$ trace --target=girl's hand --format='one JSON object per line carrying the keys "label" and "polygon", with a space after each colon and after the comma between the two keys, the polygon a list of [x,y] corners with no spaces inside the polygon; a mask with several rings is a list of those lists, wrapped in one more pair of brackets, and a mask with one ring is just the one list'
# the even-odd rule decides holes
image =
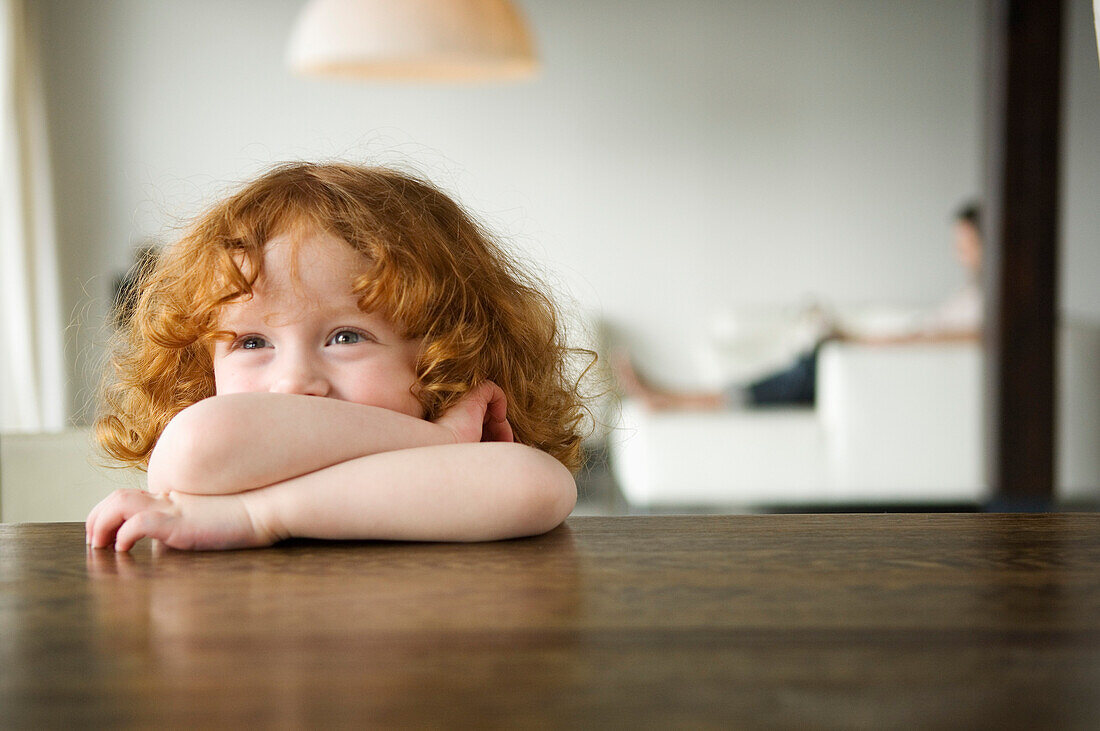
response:
{"label": "girl's hand", "polygon": [[279,537],[265,528],[249,511],[246,494],[214,495],[193,495],[175,492],[159,495],[132,489],[119,489],[101,501],[89,514],[86,524],[87,543],[95,548],[104,548],[114,543],[116,551],[129,551],[138,540],[144,537],[154,538],[173,548],[188,550],[215,550],[267,546],[277,541]]}
{"label": "girl's hand", "polygon": [[507,403],[505,393],[492,381],[484,381],[466,395],[445,413],[436,419],[435,423],[449,429],[455,437],[457,443],[482,442],[514,442],[511,426],[507,419]]}

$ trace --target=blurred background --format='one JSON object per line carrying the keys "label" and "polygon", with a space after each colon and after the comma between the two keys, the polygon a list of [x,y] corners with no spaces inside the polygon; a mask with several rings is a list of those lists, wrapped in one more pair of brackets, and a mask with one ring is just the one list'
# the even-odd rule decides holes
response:
{"label": "blurred background", "polygon": [[[725,375],[714,363],[715,335],[734,313],[775,313],[821,302],[844,309],[872,303],[907,308],[930,307],[964,283],[950,245],[951,215],[960,203],[982,194],[983,3],[976,0],[637,0],[518,0],[541,60],[538,74],[526,81],[470,85],[332,80],[293,76],[286,66],[287,42],[302,0],[39,0],[26,4],[25,40],[39,63],[45,177],[57,258],[57,314],[62,333],[64,391],[39,427],[86,424],[92,415],[115,284],[142,247],[166,243],[189,217],[229,188],[278,160],[339,158],[413,166],[453,193],[545,277],[583,330],[578,340],[605,347],[609,336],[627,347],[648,375],[671,388],[719,387]],[[1065,20],[1059,314],[1066,320],[1100,324],[1100,137],[1100,79],[1090,0],[1069,0]],[[590,445],[597,466],[606,458],[606,439],[626,439],[611,405]],[[596,500],[596,510],[624,510],[620,497]],[[607,496],[614,474],[585,494]]]}

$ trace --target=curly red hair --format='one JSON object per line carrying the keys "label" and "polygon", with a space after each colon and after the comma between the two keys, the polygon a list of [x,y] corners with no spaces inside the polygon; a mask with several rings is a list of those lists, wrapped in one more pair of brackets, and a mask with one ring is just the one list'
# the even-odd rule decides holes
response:
{"label": "curly red hair", "polygon": [[509,419],[517,441],[542,449],[576,472],[582,462],[580,428],[585,410],[577,379],[570,377],[570,361],[583,355],[591,364],[595,354],[566,346],[556,306],[537,282],[526,275],[486,232],[449,197],[422,179],[391,169],[339,163],[318,164],[298,163],[277,166],[205,213],[141,275],[138,303],[113,352],[96,425],[97,438],[109,456],[143,468],[164,427],[179,411],[215,393],[210,344],[218,335],[217,318],[222,305],[249,296],[262,270],[265,243],[294,225],[312,225],[339,237],[368,258],[369,268],[354,284],[362,310],[380,313],[401,326],[405,337],[423,339],[414,391],[430,420],[438,417],[485,379],[497,382],[507,397]]}

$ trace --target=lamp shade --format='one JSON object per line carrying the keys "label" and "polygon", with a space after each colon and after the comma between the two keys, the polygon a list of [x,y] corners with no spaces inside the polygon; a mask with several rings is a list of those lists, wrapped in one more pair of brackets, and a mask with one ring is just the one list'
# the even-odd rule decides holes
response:
{"label": "lamp shade", "polygon": [[509,0],[309,0],[296,20],[288,48],[288,64],[295,73],[368,79],[471,81],[518,79],[532,75],[537,67],[531,36],[518,12]]}

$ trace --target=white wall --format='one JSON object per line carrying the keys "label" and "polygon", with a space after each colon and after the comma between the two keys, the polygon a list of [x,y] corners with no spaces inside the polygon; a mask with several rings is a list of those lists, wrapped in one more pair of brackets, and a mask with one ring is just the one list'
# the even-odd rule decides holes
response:
{"label": "white wall", "polygon": [[1067,316],[1094,320],[1100,319],[1100,189],[1100,68],[1092,5],[1088,0],[1069,0],[1064,41],[1066,45],[1063,118],[1064,140],[1061,177],[1063,195],[1061,217],[1062,241],[1060,275],[1062,310]]}
{"label": "white wall", "polygon": [[[976,0],[650,0],[625,4],[608,0],[525,0],[521,2],[537,36],[545,68],[536,82],[521,85],[463,88],[355,84],[291,78],[282,66],[285,41],[301,0],[40,0],[67,309],[81,322],[68,339],[76,384],[88,397],[113,273],[126,267],[133,245],[166,235],[166,226],[271,161],[329,156],[412,161],[480,212],[586,310],[602,313],[623,328],[659,374],[676,383],[692,382],[691,362],[708,314],[733,304],[791,304],[813,296],[831,302],[931,303],[962,281],[948,247],[948,217],[961,198],[977,194],[981,177],[981,3]],[[1096,189],[1099,80],[1084,41],[1092,20],[1088,0],[1073,0],[1074,46],[1067,120],[1071,151],[1067,156],[1066,309],[1099,317]]]}

